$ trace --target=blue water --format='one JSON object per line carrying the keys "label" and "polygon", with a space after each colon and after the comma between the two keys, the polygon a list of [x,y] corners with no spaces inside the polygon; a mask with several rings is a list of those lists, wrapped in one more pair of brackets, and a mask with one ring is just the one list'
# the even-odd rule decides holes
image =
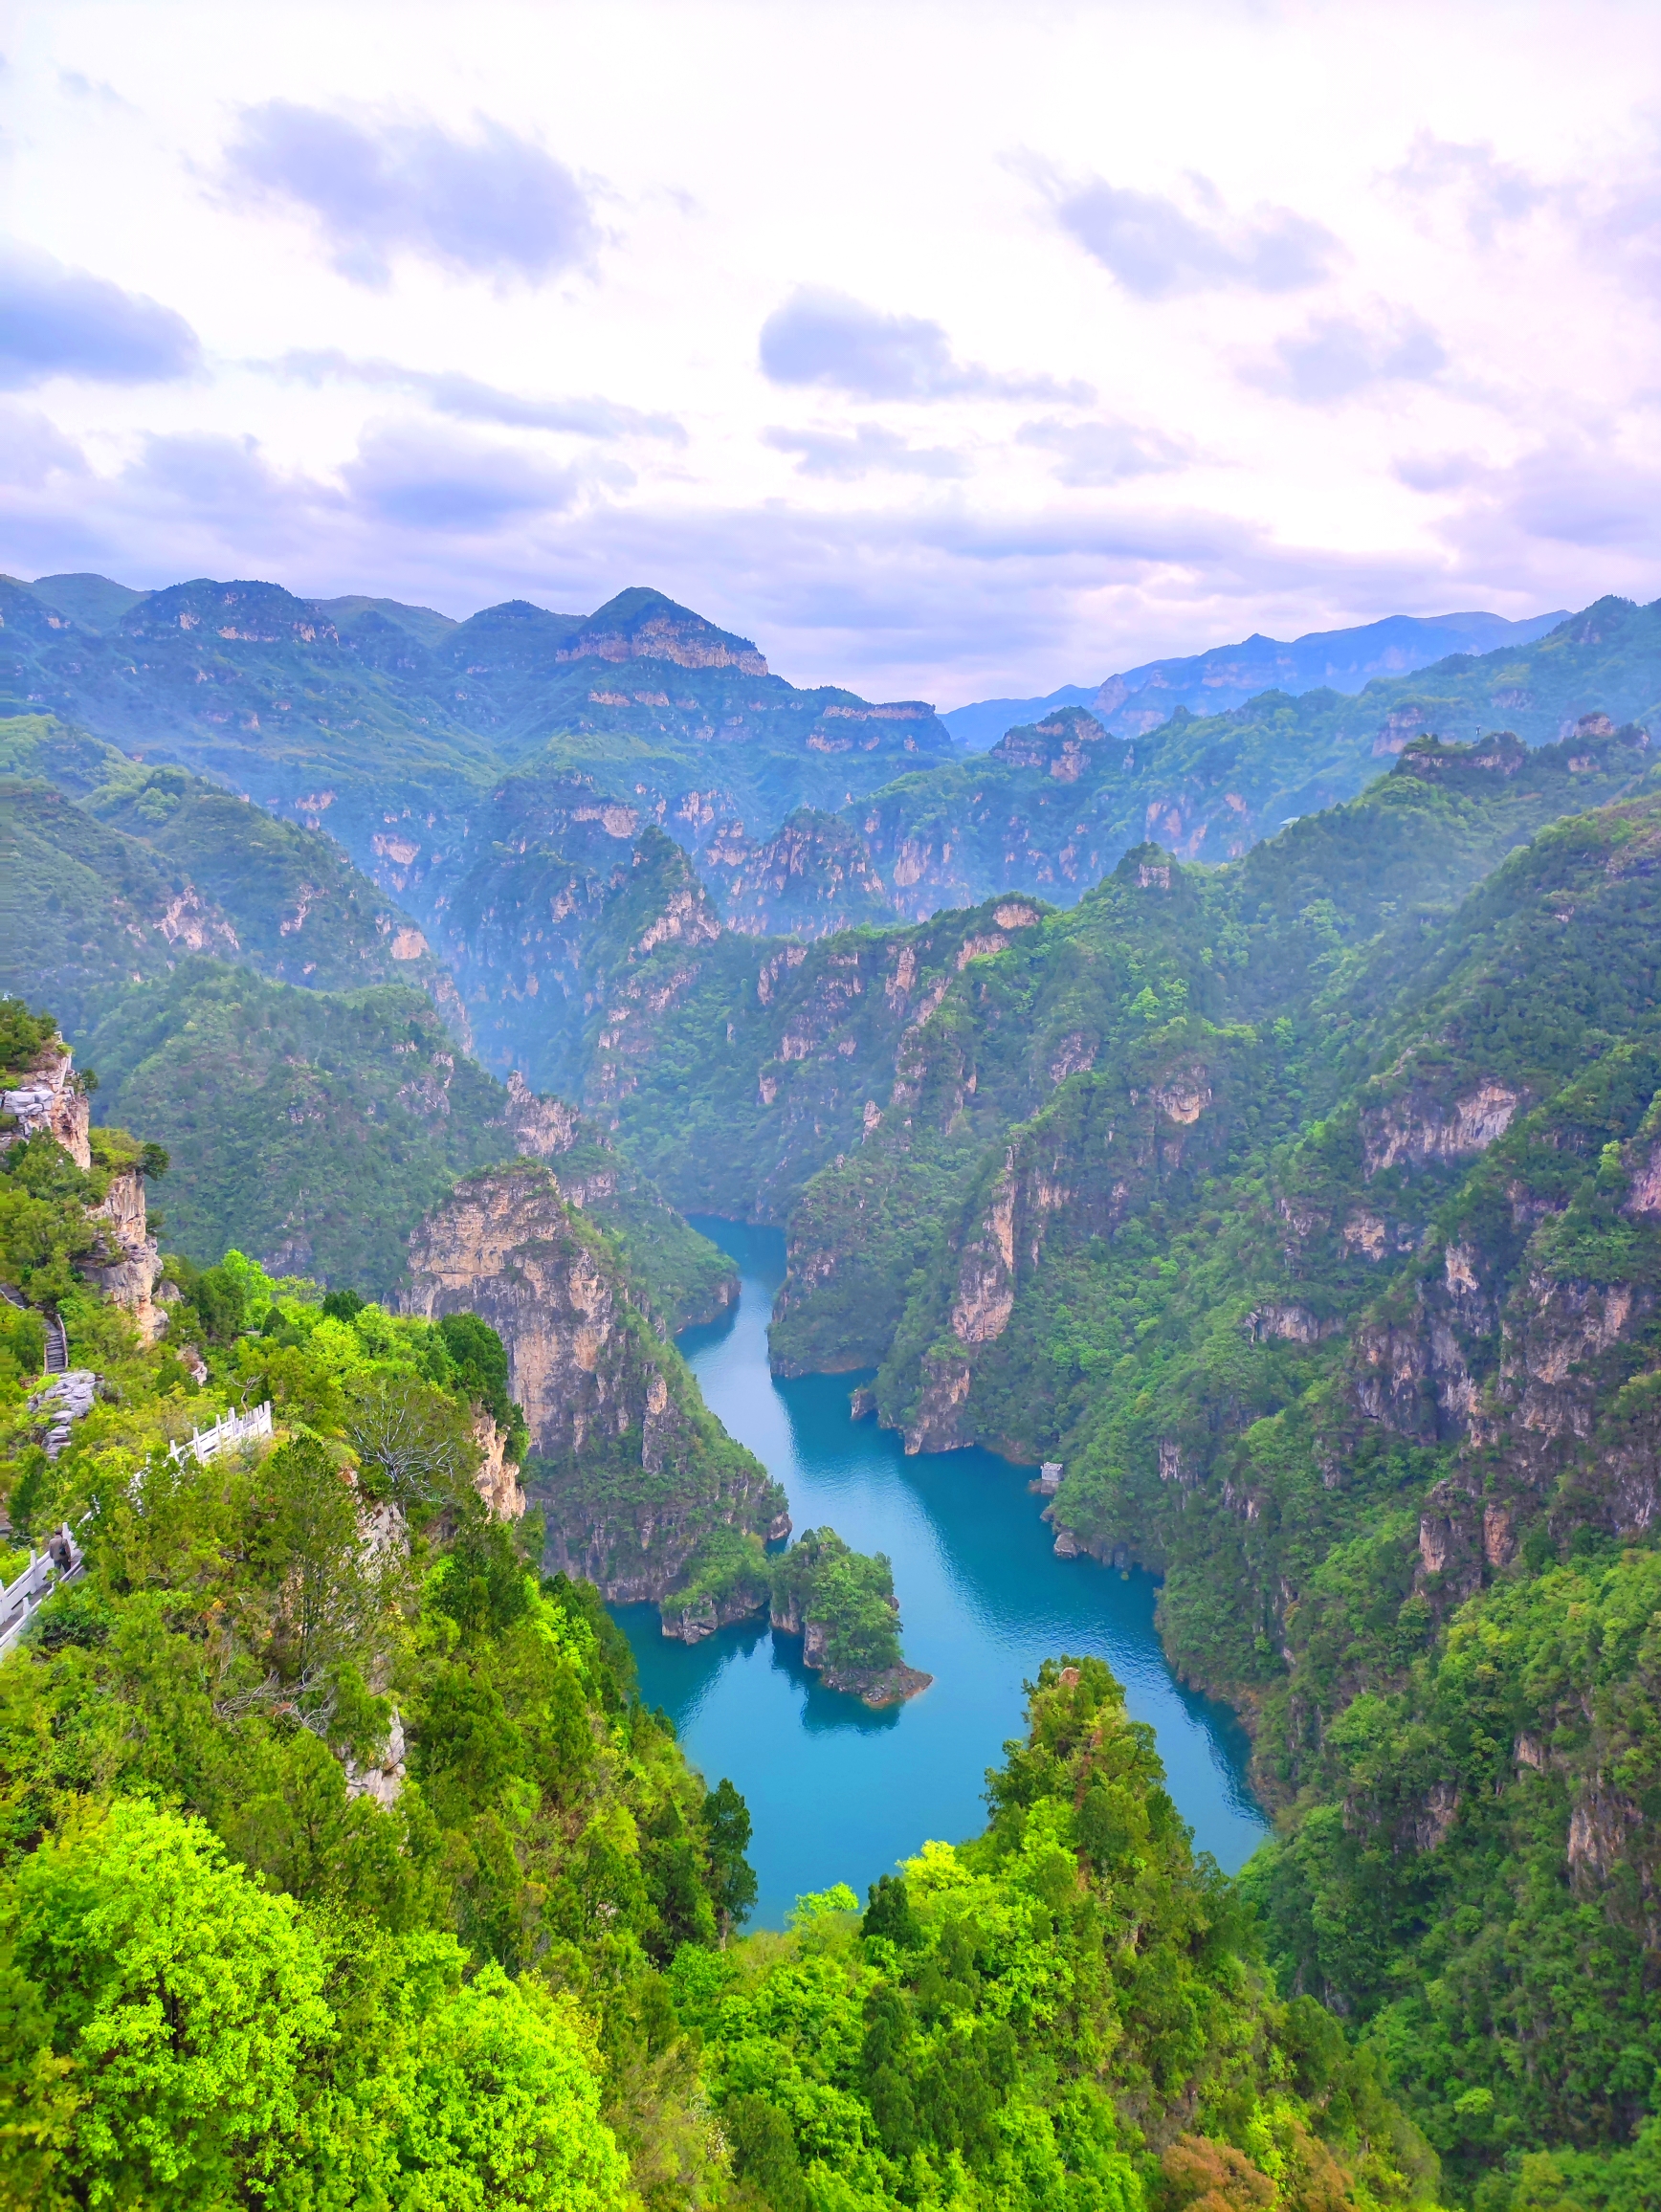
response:
{"label": "blue water", "polygon": [[1027,1484],[1033,1473],[977,1449],[906,1458],[897,1435],[849,1416],[850,1376],[776,1381],[767,1369],[766,1324],[786,1262],[781,1233],[703,1218],[697,1223],[740,1263],[743,1288],[737,1311],[678,1339],[712,1409],[786,1487],[796,1531],[829,1523],[854,1548],[891,1557],[908,1662],[937,1677],[921,1696],[880,1714],[826,1687],[801,1665],[801,1642],[747,1622],[690,1648],[663,1637],[653,1605],[613,1608],[636,1653],[645,1699],[670,1712],[692,1761],[712,1782],[728,1775],[749,1803],[760,1895],[754,1925],[779,1927],[796,1896],[845,1880],[858,1892],[930,1838],[959,1842],[985,1825],[985,1772],[1024,1721],[1022,1686],[1047,1655],[1099,1653],[1125,1686],[1131,1716],[1153,1724],[1173,1797],[1202,1847],[1233,1871],[1253,1852],[1267,1826],[1243,1780],[1247,1739],[1227,1710],[1185,1691],[1172,1677],[1154,1628],[1155,1579],[1053,1556],[1052,1535]]}

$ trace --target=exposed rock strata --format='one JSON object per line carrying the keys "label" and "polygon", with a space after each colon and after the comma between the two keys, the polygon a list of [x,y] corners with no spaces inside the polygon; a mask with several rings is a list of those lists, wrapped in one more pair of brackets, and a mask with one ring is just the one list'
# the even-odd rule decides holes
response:
{"label": "exposed rock strata", "polygon": [[522,1519],[527,1508],[527,1500],[520,1480],[520,1465],[506,1458],[506,1435],[498,1428],[489,1410],[478,1409],[472,1433],[480,1454],[474,1486],[495,1517],[501,1519]]}
{"label": "exposed rock strata", "polygon": [[168,1315],[153,1299],[162,1266],[157,1241],[148,1231],[144,1176],[135,1167],[114,1172],[104,1200],[89,1212],[99,1239],[92,1255],[81,1262],[79,1272],[91,1285],[130,1315],[144,1344],[153,1343],[167,1332]]}
{"label": "exposed rock strata", "polygon": [[90,1170],[90,1106],[86,1094],[75,1079],[72,1055],[68,1048],[55,1041],[45,1048],[36,1065],[17,1087],[0,1094],[0,1113],[14,1117],[14,1125],[0,1129],[0,1151],[40,1133],[51,1135],[83,1171]]}
{"label": "exposed rock strata", "polygon": [[525,1487],[546,1515],[550,1566],[593,1580],[609,1598],[626,1602],[660,1598],[673,1589],[703,1537],[718,1525],[764,1532],[783,1511],[783,1496],[755,1459],[726,1437],[703,1407],[679,1355],[658,1337],[611,1244],[566,1202],[548,1168],[519,1163],[469,1178],[425,1221],[412,1242],[407,1309],[432,1319],[456,1311],[475,1311],[498,1331],[508,1353],[510,1394],[524,1411],[532,1444]]}

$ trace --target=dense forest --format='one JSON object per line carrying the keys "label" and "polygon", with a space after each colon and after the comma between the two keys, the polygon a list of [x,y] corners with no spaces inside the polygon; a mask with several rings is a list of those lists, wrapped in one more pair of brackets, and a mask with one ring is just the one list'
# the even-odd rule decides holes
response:
{"label": "dense forest", "polygon": [[[1502,734],[1473,747],[1420,739],[1359,800],[1302,821],[1226,870],[1191,867],[1145,845],[1068,912],[1006,897],[908,928],[653,957],[612,1000],[643,1013],[596,1036],[587,1095],[680,1204],[786,1217],[791,1265],[773,1321],[773,1360],[784,1372],[875,1367],[878,1412],[921,1450],[983,1442],[1066,1470],[1050,1512],[1061,1547],[1158,1568],[1164,1644],[1187,1679],[1230,1699],[1251,1723],[1257,1784],[1281,1817],[1278,1840],[1247,1876],[1282,1984],[1330,2001],[1381,2054],[1461,2193],[1511,2189],[1523,2157],[1629,2158],[1655,2079],[1654,1638],[1649,1551],[1655,1515],[1657,965],[1652,888],[1658,804],[1646,732],[1634,725],[1530,749]],[[653,1016],[672,959],[684,981]]]}
{"label": "dense forest", "polygon": [[[476,1316],[410,1318],[232,1254],[209,1269],[166,1261],[167,1330],[158,1342],[81,1274],[116,1176],[165,1176],[166,1156],[106,1131],[80,1166],[75,1094],[60,1131],[13,1129],[0,1161],[0,1265],[32,1303],[10,1308],[0,1399],[13,1574],[55,1529],[82,1559],[0,1665],[0,2202],[28,2207],[771,2205],[1411,2205],[1434,2201],[1436,2161],[1337,2023],[1308,1999],[1279,2001],[1241,1895],[1191,1852],[1152,1748],[1100,1661],[1048,1665],[1033,1692],[1030,1735],[990,1782],[991,1826],[971,1845],[932,1845],[859,1907],[846,1889],[800,1900],[790,1931],[746,1937],[748,1814],[729,1782],[707,1788],[634,1689],[630,1651],[588,1584],[538,1572],[539,1538],[502,1456],[523,1442],[500,1339]],[[62,1435],[40,1442],[42,1306],[65,1328],[71,1371],[97,1379]],[[7,1096],[62,1062],[50,1021],[4,1006]],[[274,1408],[274,1431],[204,1455],[181,1440],[251,1403]],[[796,1594],[849,1559],[827,1537],[797,1572]]]}
{"label": "dense forest", "polygon": [[[1266,2212],[1457,2203],[1477,2212],[1634,2212],[1661,2201],[1661,984],[1656,954],[1658,610],[1607,600],[1529,640],[1384,679],[1114,733],[1070,703],[963,760],[926,708],[783,685],[747,642],[644,591],[582,619],[514,605],[454,627],[416,610],[210,584],[52,609],[6,585],[16,718],[0,725],[6,1000],[0,1015],[0,1582],[73,1566],[0,1657],[0,2202],[37,2205],[1044,2206],[1082,2212]],[[770,1332],[777,1372],[849,1372],[908,1449],[1057,1460],[1056,1550],[1156,1570],[1172,1665],[1242,1714],[1275,1835],[1236,1882],[1195,1856],[1152,1749],[1100,1662],[1056,1654],[1030,1687],[1029,1731],[988,1778],[985,1834],[927,1845],[863,1900],[834,1888],[752,1934],[747,1809],[644,1703],[606,1603],[649,1597],[687,1641],[762,1613],[836,1687],[878,1704],[915,1693],[890,1563],[789,1522],[778,1486],[705,1408],[672,1336],[731,1302],[735,1272],[676,1207],[785,1225],[790,1262]]]}

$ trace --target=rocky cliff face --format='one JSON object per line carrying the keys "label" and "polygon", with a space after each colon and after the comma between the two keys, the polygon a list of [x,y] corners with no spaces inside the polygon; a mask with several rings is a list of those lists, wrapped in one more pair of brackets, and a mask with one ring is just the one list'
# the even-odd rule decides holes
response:
{"label": "rocky cliff face", "polygon": [[37,1134],[49,1134],[83,1171],[90,1169],[90,1106],[87,1095],[76,1081],[70,1049],[55,1041],[43,1051],[36,1064],[15,1087],[0,1094],[0,1114],[12,1117],[11,1125],[0,1129],[0,1151]]}
{"label": "rocky cliff face", "polygon": [[678,1354],[658,1337],[612,1243],[565,1201],[551,1170],[523,1164],[469,1178],[425,1221],[411,1244],[409,1309],[431,1318],[464,1310],[476,1312],[497,1330],[508,1352],[511,1394],[524,1411],[533,1448],[525,1486],[547,1515],[549,1562],[593,1581],[612,1599],[655,1599],[672,1590],[702,1538],[716,1526],[767,1531],[783,1510],[783,1497],[752,1456],[731,1442],[707,1412]]}
{"label": "rocky cliff face", "polygon": [[167,1331],[168,1316],[152,1298],[163,1269],[157,1241],[148,1231],[144,1177],[135,1168],[124,1168],[112,1175],[105,1199],[90,1212],[100,1241],[79,1271],[88,1282],[130,1315],[144,1344],[154,1343]]}
{"label": "rocky cliff face", "polygon": [[740,825],[727,825],[703,848],[698,860],[699,871],[728,927],[752,935],[792,936],[808,940],[861,923],[879,924],[893,919],[894,904],[858,831],[838,816],[805,808],[790,816],[773,836],[751,840]]}
{"label": "rocky cliff face", "polygon": [[521,1519],[527,1509],[527,1499],[520,1481],[520,1466],[506,1457],[506,1438],[487,1409],[478,1410],[472,1432],[480,1454],[474,1485],[492,1514],[498,1519]]}

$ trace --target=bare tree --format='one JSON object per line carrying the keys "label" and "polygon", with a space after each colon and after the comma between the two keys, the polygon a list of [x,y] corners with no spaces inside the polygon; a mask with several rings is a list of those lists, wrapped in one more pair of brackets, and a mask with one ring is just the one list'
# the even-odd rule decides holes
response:
{"label": "bare tree", "polygon": [[457,1496],[470,1487],[479,1452],[466,1415],[450,1399],[412,1377],[389,1377],[372,1381],[349,1405],[344,1433],[359,1458],[361,1486],[367,1496],[389,1499],[406,1511],[433,1505]]}

